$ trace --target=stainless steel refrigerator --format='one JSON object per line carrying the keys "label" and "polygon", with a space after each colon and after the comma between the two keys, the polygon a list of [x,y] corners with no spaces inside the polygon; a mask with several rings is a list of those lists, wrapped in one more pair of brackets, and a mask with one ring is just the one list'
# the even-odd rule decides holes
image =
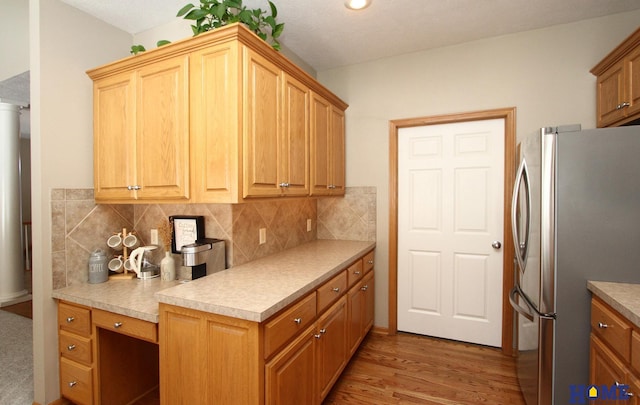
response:
{"label": "stainless steel refrigerator", "polygon": [[585,130],[577,126],[546,128],[526,138],[520,145],[520,162],[515,182],[512,206],[512,220],[517,262],[515,284],[510,294],[511,305],[517,311],[518,377],[527,405],[569,405],[571,385],[587,385],[589,376],[590,295],[586,285],[588,280],[640,283],[640,126]]}

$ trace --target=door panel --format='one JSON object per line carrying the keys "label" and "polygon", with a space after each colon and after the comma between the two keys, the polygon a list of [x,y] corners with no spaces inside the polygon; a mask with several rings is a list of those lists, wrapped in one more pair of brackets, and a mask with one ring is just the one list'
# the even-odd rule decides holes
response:
{"label": "door panel", "polygon": [[495,346],[501,346],[502,328],[502,249],[491,247],[494,241],[503,242],[504,119],[400,128],[398,156],[398,330]]}

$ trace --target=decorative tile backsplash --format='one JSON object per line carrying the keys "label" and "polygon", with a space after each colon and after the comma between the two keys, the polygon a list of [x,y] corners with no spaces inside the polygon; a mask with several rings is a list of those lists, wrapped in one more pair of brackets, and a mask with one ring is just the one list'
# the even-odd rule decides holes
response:
{"label": "decorative tile backsplash", "polygon": [[[205,236],[224,240],[226,247],[226,260],[228,268],[317,239],[375,240],[376,196],[374,187],[347,188],[344,197],[280,199],[270,199],[240,204],[124,204],[112,205],[95,203],[92,189],[54,189],[51,194],[52,214],[52,243],[53,287],[57,289],[70,285],[87,282],[87,264],[90,253],[99,248],[115,255],[106,245],[107,237],[124,229],[135,230],[143,245],[149,244],[150,230],[156,228],[171,215],[202,215],[205,219]],[[259,243],[259,228],[266,228],[266,241],[263,245]],[[187,267],[178,272],[178,278],[191,278]],[[307,219],[311,219],[311,231],[307,231]],[[176,256],[177,263],[181,263],[180,256]]]}

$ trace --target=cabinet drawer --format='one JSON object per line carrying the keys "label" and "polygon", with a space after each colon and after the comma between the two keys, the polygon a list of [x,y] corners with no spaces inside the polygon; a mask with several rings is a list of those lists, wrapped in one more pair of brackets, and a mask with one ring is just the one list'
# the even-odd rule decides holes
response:
{"label": "cabinet drawer", "polygon": [[63,357],[60,360],[60,370],[61,394],[65,397],[80,405],[92,404],[93,393],[92,376],[92,368],[73,362]]}
{"label": "cabinet drawer", "polygon": [[356,284],[360,280],[361,280],[364,274],[363,265],[363,260],[359,260],[347,268],[348,286],[351,287]]}
{"label": "cabinet drawer", "polygon": [[364,256],[362,260],[363,264],[363,270],[365,274],[372,269],[373,269],[374,265],[374,251],[371,251]]}
{"label": "cabinet drawer", "polygon": [[[333,278],[317,289],[317,313],[320,314],[330,305],[342,296],[347,291],[347,274],[343,271],[335,276]],[[349,270],[351,270],[350,266]]]}
{"label": "cabinet drawer", "polygon": [[74,361],[80,362],[89,366],[92,362],[92,354],[91,339],[69,333],[63,330],[59,331],[59,351],[60,355]]}
{"label": "cabinet drawer", "polygon": [[602,303],[594,299],[592,300],[591,317],[591,324],[592,330],[616,351],[627,362],[630,358],[631,328],[625,320],[616,314]]}
{"label": "cabinet drawer", "polygon": [[91,333],[91,310],[88,308],[72,305],[62,302],[60,302],[58,306],[58,321],[59,329],[68,331],[80,335],[88,337]]}
{"label": "cabinet drawer", "polygon": [[149,341],[154,343],[158,342],[157,324],[150,322],[106,311],[94,309],[93,312],[93,321],[95,325],[105,329],[124,334],[137,338]]}
{"label": "cabinet drawer", "polygon": [[631,364],[633,368],[634,368],[636,372],[640,373],[640,333],[634,330],[632,333],[631,342]]}
{"label": "cabinet drawer", "polygon": [[316,293],[313,292],[287,310],[270,321],[268,321],[264,328],[264,344],[265,358],[267,358],[299,332],[302,331],[312,324],[315,319],[316,313]]}

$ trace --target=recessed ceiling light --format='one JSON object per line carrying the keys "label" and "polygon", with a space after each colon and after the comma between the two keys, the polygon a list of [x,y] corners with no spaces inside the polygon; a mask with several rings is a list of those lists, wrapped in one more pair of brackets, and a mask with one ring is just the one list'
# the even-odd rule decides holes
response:
{"label": "recessed ceiling light", "polygon": [[350,9],[355,10],[359,10],[363,9],[367,7],[371,4],[372,0],[345,0],[345,6]]}

